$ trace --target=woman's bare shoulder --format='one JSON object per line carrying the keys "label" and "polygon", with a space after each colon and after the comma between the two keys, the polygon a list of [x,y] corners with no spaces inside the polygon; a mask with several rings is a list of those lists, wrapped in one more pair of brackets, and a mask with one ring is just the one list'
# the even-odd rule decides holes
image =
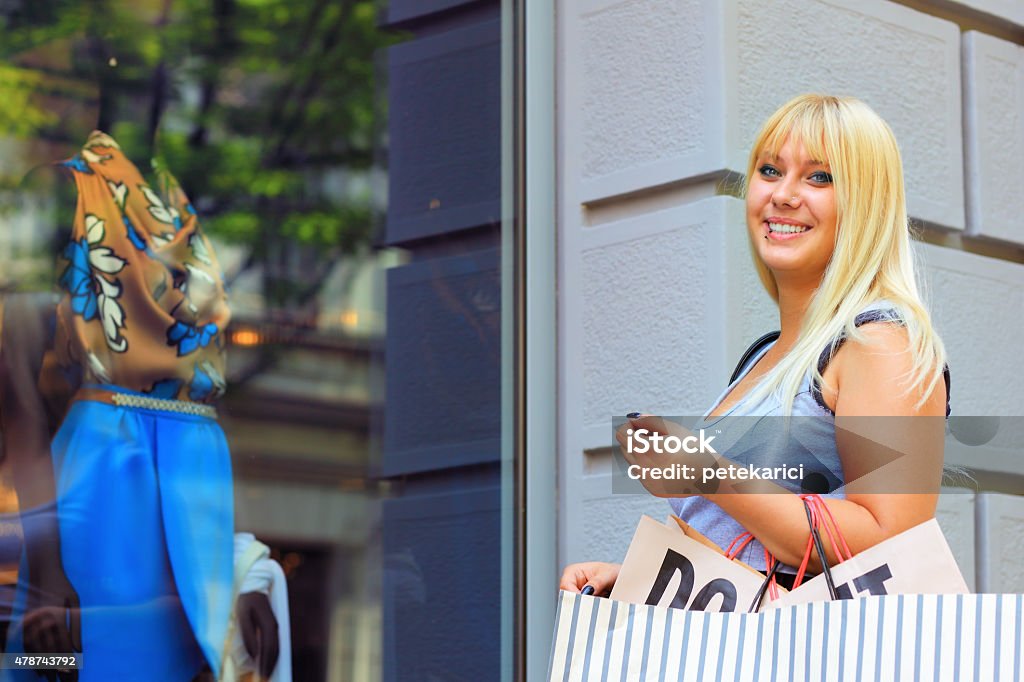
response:
{"label": "woman's bare shoulder", "polygon": [[915,371],[915,356],[906,326],[896,321],[878,321],[859,327],[860,338],[848,338],[831,363],[837,391],[835,398],[836,413],[844,412],[854,414],[944,414],[944,385],[940,381],[925,402],[919,405],[921,395],[918,390],[908,391],[908,381]]}

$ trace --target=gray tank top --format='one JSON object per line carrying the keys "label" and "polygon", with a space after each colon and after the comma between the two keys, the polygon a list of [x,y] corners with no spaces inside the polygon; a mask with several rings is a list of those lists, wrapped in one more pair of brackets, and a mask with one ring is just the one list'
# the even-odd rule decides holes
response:
{"label": "gray tank top", "polygon": [[[749,360],[737,377],[718,397],[697,425],[715,436],[714,447],[732,461],[757,467],[803,467],[803,480],[775,481],[792,492],[814,492],[830,497],[843,498],[843,472],[835,440],[835,421],[833,412],[825,405],[818,386],[812,382],[812,373],[808,372],[795,397],[790,420],[783,419],[781,400],[771,395],[755,402],[748,400],[752,390],[724,414],[708,420],[708,416],[772,346],[773,341]],[[669,499],[670,505],[674,513],[724,549],[746,530],[716,504],[702,497]],[[879,301],[867,307],[855,320],[857,326],[874,321],[901,321],[899,315],[888,301]],[[763,545],[755,539],[748,544],[738,558],[759,571],[766,568]],[[839,339],[824,350],[817,366],[822,372],[844,339]],[[796,573],[794,568],[782,566],[780,572]]]}

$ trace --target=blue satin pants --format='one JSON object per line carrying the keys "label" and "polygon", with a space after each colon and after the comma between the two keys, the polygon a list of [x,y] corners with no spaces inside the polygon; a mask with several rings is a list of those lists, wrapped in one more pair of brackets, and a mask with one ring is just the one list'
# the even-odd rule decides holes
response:
{"label": "blue satin pants", "polygon": [[[191,680],[206,663],[219,675],[232,601],[233,557],[233,491],[230,458],[224,434],[216,420],[205,417],[82,400],[73,404],[52,445],[63,567],[80,600],[83,655],[80,682],[119,680]],[[20,627],[28,586],[24,558],[6,651],[23,652]],[[38,681],[36,673],[7,670],[5,679]],[[102,388],[128,392],[110,385]]]}

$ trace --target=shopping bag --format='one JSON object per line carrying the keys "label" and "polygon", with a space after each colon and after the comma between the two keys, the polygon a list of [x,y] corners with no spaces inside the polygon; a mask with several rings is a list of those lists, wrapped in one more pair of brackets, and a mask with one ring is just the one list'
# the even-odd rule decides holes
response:
{"label": "shopping bag", "polygon": [[741,562],[727,558],[717,546],[681,521],[673,518],[668,526],[643,515],[627,551],[611,594],[612,599],[628,603],[657,605],[696,610],[711,610],[723,612],[747,611],[757,600],[766,576]]}
{"label": "shopping bag", "polygon": [[[847,547],[845,560],[770,602],[767,606],[785,606],[835,598],[844,599],[870,595],[903,594],[966,594],[969,590],[950,548],[936,520],[931,519],[850,557]],[[820,498],[808,495],[810,508],[818,507],[823,526],[840,555],[844,554],[845,542]]]}
{"label": "shopping bag", "polygon": [[638,681],[769,680],[922,680],[942,682],[1024,679],[1024,658],[1020,654],[1024,595],[893,595],[795,605],[758,613],[723,613],[692,611],[629,603],[561,591],[559,596],[548,677],[551,682],[622,680]]}

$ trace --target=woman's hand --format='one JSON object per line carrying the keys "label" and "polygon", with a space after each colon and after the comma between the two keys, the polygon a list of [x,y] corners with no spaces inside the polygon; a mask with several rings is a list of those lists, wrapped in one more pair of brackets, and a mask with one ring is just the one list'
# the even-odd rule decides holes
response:
{"label": "woman's hand", "polygon": [[578,593],[586,586],[591,586],[596,596],[606,596],[611,590],[618,576],[621,565],[613,563],[595,562],[582,562],[567,566],[562,574],[559,587],[563,590]]}
{"label": "woman's hand", "polygon": [[[704,467],[714,468],[718,465],[713,451],[708,453],[680,451],[668,453],[664,447],[656,448],[654,437],[660,437],[663,445],[668,438],[677,439],[689,449],[695,449],[700,440],[693,432],[679,424],[654,415],[642,415],[632,418],[617,430],[616,439],[620,446],[623,456],[644,487],[652,494],[659,497],[685,497],[703,492],[714,492],[714,489],[702,490],[702,471]],[[644,447],[637,438],[637,431],[646,431],[642,439],[648,443],[647,452],[637,452]],[[632,452],[630,452],[630,430],[634,439]],[[666,477],[665,473],[671,473],[673,477]]]}

